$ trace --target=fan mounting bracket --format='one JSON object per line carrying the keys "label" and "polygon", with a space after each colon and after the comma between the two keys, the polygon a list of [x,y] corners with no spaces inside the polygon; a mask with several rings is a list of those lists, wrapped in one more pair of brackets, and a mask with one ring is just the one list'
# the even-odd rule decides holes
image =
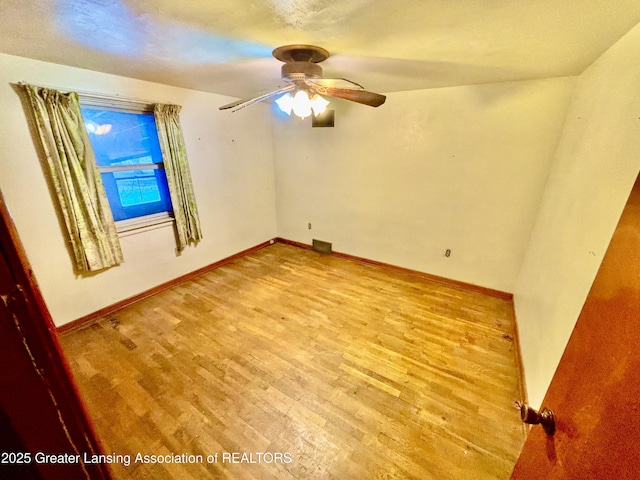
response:
{"label": "fan mounting bracket", "polygon": [[272,55],[277,59],[283,62],[300,62],[319,63],[327,59],[330,55],[328,51],[320,47],[302,44],[296,44],[292,45],[287,45],[279,47],[273,50]]}

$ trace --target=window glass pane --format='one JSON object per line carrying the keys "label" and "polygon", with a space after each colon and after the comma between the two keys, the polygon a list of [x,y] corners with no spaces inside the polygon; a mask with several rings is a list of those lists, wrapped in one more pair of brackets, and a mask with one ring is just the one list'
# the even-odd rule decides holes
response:
{"label": "window glass pane", "polygon": [[153,170],[133,170],[135,171],[113,172],[118,190],[119,197],[123,206],[129,206],[133,205],[161,201],[158,183],[155,178]]}
{"label": "window glass pane", "polygon": [[154,115],[150,113],[133,113],[87,108],[81,108],[82,113],[87,131],[99,166],[107,166],[141,164],[158,163],[162,162],[162,158],[156,130]]}
{"label": "window glass pane", "polygon": [[172,207],[164,169],[159,168],[146,170],[133,170],[117,172],[105,172],[101,174],[104,187],[108,197],[115,222],[116,221],[163,212],[171,211]]}

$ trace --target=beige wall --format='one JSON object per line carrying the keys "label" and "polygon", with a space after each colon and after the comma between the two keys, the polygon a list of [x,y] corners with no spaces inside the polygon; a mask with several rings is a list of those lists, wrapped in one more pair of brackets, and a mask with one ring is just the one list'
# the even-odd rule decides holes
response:
{"label": "beige wall", "polygon": [[[574,86],[575,78],[552,79],[425,90],[389,94],[386,103],[378,109],[334,100],[336,111],[335,128],[311,128],[310,123],[293,120],[274,122],[278,235],[309,244],[313,238],[332,242],[334,250],[512,293],[527,245]],[[444,255],[447,248],[452,251],[450,258]]]}
{"label": "beige wall", "polygon": [[540,405],[583,305],[640,167],[640,24],[626,35],[580,76],[545,192],[536,224],[515,291],[515,302],[528,392],[532,406]]}
{"label": "beige wall", "polygon": [[[218,106],[228,102],[226,97],[140,81],[0,54],[0,102],[2,117],[0,124],[0,187],[13,217],[47,304],[57,325],[61,325],[101,308],[272,238],[276,235],[273,165],[271,142],[270,112],[264,105],[254,108],[251,115],[240,116],[218,111]],[[173,228],[165,227],[121,238],[125,261],[123,265],[86,277],[77,277],[73,274],[70,256],[65,246],[61,228],[18,96],[10,84],[22,81],[68,89],[73,89],[182,105],[181,119],[205,238],[195,247],[188,247],[180,256],[176,255]]]}

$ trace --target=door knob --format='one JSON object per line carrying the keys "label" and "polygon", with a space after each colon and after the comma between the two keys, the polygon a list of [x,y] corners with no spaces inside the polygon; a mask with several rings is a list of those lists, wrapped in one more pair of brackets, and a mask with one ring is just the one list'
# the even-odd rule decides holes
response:
{"label": "door knob", "polygon": [[539,412],[529,406],[525,403],[515,402],[516,407],[520,410],[521,419],[524,423],[531,424],[541,424],[544,430],[547,435],[553,435],[555,431],[556,425],[555,418],[552,410],[545,407]]}

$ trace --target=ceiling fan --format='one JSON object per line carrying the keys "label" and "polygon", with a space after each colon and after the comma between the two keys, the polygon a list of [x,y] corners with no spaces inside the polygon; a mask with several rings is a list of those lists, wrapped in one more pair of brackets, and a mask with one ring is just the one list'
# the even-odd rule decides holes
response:
{"label": "ceiling fan", "polygon": [[329,52],[323,48],[311,45],[287,45],[276,48],[272,53],[274,57],[284,63],[281,68],[281,76],[289,84],[274,91],[257,96],[253,98],[239,100],[219,107],[220,110],[232,109],[236,111],[251,105],[279,96],[276,101],[281,110],[290,115],[292,112],[303,119],[311,114],[318,115],[325,109],[329,102],[321,96],[333,97],[375,107],[382,105],[386,99],[384,95],[367,91],[359,84],[342,78],[323,78],[322,67],[318,64],[329,57]]}

